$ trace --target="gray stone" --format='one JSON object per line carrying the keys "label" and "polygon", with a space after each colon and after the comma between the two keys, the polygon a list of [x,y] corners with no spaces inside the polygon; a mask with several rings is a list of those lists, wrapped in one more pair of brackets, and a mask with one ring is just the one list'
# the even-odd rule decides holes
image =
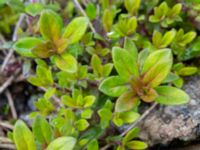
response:
{"label": "gray stone", "polygon": [[176,140],[190,141],[194,140],[200,136],[200,77],[196,76],[188,78],[183,88],[190,96],[190,101],[188,104],[179,106],[159,106],[150,114],[145,118],[139,126],[141,127],[141,131],[140,138],[145,141],[150,145],[161,144],[168,144],[173,141]]}

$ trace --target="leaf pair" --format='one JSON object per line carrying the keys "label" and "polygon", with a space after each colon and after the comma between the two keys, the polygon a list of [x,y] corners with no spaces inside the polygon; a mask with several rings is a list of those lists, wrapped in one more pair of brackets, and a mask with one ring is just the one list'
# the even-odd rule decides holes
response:
{"label": "leaf pair", "polygon": [[112,63],[108,63],[104,65],[102,64],[101,60],[98,56],[94,54],[91,59],[91,66],[93,70],[95,76],[99,78],[110,76],[108,75],[111,73],[113,66],[113,64]]}
{"label": "leaf pair", "polygon": [[182,5],[180,3],[175,5],[170,9],[166,2],[164,2],[159,5],[159,6],[154,8],[154,15],[151,15],[149,18],[150,22],[156,23],[161,22],[161,25],[164,27],[166,27],[171,24],[175,21],[181,21],[181,19],[179,15],[181,11],[182,7]]}
{"label": "leaf pair", "polygon": [[115,29],[117,33],[121,36],[127,36],[131,35],[136,31],[137,25],[137,21],[136,17],[132,17],[130,18],[120,18],[116,25],[115,24]]}
{"label": "leaf pair", "polygon": [[135,149],[139,150],[143,150],[147,148],[148,147],[146,143],[143,142],[138,140],[134,140],[135,137],[136,139],[139,135],[139,130],[138,128],[134,128],[130,131],[129,131],[123,139],[122,141],[122,145],[120,146],[119,146],[117,150],[125,150],[123,149],[128,148],[132,150],[137,150]]}
{"label": "leaf pair", "polygon": [[53,85],[54,82],[53,79],[52,73],[50,69],[45,67],[41,65],[38,65],[36,69],[36,76],[30,76],[28,79],[28,81],[32,84],[36,86],[46,86]]}
{"label": "leaf pair", "polygon": [[184,33],[184,30],[183,29],[179,29],[179,32],[178,30],[174,39],[174,43],[178,44],[178,45],[183,47],[187,45],[189,43],[196,37],[196,33],[193,31],[189,31],[191,32]]}
{"label": "leaf pair", "polygon": [[170,43],[171,45],[171,43],[174,39],[176,35],[176,30],[172,29],[171,31],[168,31],[163,35],[158,31],[155,30],[153,34],[153,36],[152,41],[154,46],[159,49],[162,48],[166,48]]}
{"label": "leaf pair", "polygon": [[125,0],[124,3],[126,9],[130,15],[137,15],[138,10],[140,6],[140,0]]}
{"label": "leaf pair", "polygon": [[94,96],[90,95],[83,97],[82,94],[78,93],[76,95],[74,94],[75,92],[76,94],[76,90],[75,90],[72,97],[65,95],[66,96],[62,96],[62,101],[66,106],[74,108],[87,108],[92,106],[95,101],[96,98]]}

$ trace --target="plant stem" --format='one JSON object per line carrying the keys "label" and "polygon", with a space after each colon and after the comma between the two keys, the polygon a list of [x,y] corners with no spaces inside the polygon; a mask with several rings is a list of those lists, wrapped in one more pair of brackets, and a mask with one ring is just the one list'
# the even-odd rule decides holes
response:
{"label": "plant stem", "polygon": [[0,94],[2,94],[7,87],[12,83],[15,78],[15,77],[20,71],[21,70],[17,70],[14,75],[10,76],[0,87]]}
{"label": "plant stem", "polygon": [[125,135],[139,123],[145,118],[149,115],[147,114],[150,114],[153,109],[159,104],[155,102],[151,107],[144,112],[138,120],[137,120],[131,125],[123,132],[119,135],[123,137]]}
{"label": "plant stem", "polygon": [[11,93],[10,94],[9,90],[5,90],[7,91],[5,93],[10,107],[12,115],[14,119],[17,119],[17,114],[13,100]]}
{"label": "plant stem", "polygon": [[[15,42],[17,39],[17,34],[18,30],[20,27],[25,17],[25,14],[21,14],[19,19],[15,27],[14,32],[12,37],[12,41]],[[13,54],[14,50],[11,48],[9,51],[9,52],[4,60],[3,64],[2,62],[1,71],[3,71],[4,70],[11,57]]]}
{"label": "plant stem", "polygon": [[114,144],[110,143],[106,145],[99,150],[105,150],[112,146]]}
{"label": "plant stem", "polygon": [[5,128],[12,130],[14,129],[14,126],[10,124],[9,123],[4,121],[0,121],[0,127]]}
{"label": "plant stem", "polygon": [[83,15],[83,16],[87,18],[89,22],[89,26],[93,33],[97,33],[95,29],[89,19],[89,18],[82,7],[78,1],[79,0],[73,0],[76,5]]}

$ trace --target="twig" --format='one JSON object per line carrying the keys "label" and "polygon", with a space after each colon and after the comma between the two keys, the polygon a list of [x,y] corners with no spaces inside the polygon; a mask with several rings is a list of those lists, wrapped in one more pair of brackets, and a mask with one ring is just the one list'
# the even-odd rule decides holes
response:
{"label": "twig", "polygon": [[12,130],[15,128],[10,124],[8,122],[0,121],[0,126],[4,128],[6,128]]}
{"label": "twig", "polygon": [[20,69],[17,69],[14,74],[15,75],[10,76],[0,87],[0,93],[1,95],[3,91],[12,83],[15,78],[16,74],[17,76],[20,71]]}
{"label": "twig", "polygon": [[[24,20],[25,16],[25,14],[21,14],[19,19],[15,27],[14,32],[12,38],[12,40],[13,42],[17,40],[17,35],[18,29],[19,29],[21,25],[23,20]],[[9,60],[13,54],[14,50],[11,48],[9,52],[4,60],[3,64],[2,62],[1,71],[3,71],[4,70],[6,66],[9,61]]]}
{"label": "twig", "polygon": [[[52,97],[54,101],[54,102],[60,106],[62,106],[62,103],[61,105],[60,100],[57,96],[53,95]],[[47,89],[43,87],[39,87],[40,89],[46,92],[47,90]]]}
{"label": "twig", "polygon": [[8,91],[7,89],[5,93],[8,100],[9,105],[11,110],[12,115],[14,119],[17,119],[17,114],[14,104],[13,99],[10,92],[9,93],[9,89]]}
{"label": "twig", "polygon": [[[151,106],[151,107],[142,114],[142,116],[131,125],[126,129],[128,130],[126,130],[122,133],[119,135],[122,137],[125,135],[133,128],[139,123],[150,113],[151,113],[151,111],[159,104],[155,103]],[[109,148],[109,147],[113,145],[113,143],[108,143],[108,144],[101,148],[100,150],[105,150]]]}
{"label": "twig", "polygon": [[23,20],[24,20],[25,16],[25,14],[21,14],[19,19],[15,27],[15,29],[12,37],[12,41],[16,41],[17,39],[17,35],[18,29],[19,29],[21,25]]}
{"label": "twig", "polygon": [[3,84],[2,86],[1,84],[0,90],[0,94],[11,84],[14,79],[15,76],[13,75],[9,77]]}
{"label": "twig", "polygon": [[133,128],[139,123],[150,113],[151,113],[151,111],[159,104],[155,102],[152,106],[143,113],[140,118],[131,125],[122,133],[119,135],[123,137],[125,135]]}
{"label": "twig", "polygon": [[5,137],[0,137],[0,143],[13,143],[11,140]]}
{"label": "twig", "polygon": [[73,0],[76,5],[83,15],[85,17],[89,20],[89,26],[93,33],[97,33],[95,29],[89,19],[83,8],[82,8],[80,4],[77,0]]}
{"label": "twig", "polygon": [[9,60],[13,54],[14,50],[12,49],[10,49],[8,54],[6,55],[6,59],[5,57],[3,64],[2,62],[1,70],[3,73],[3,69],[4,70],[6,66],[9,61]]}
{"label": "twig", "polygon": [[0,144],[0,150],[1,148],[4,149],[11,149],[15,150],[16,149],[15,145],[11,144]]}
{"label": "twig", "polygon": [[99,150],[105,150],[112,146],[112,143],[111,145],[110,143],[106,145]]}

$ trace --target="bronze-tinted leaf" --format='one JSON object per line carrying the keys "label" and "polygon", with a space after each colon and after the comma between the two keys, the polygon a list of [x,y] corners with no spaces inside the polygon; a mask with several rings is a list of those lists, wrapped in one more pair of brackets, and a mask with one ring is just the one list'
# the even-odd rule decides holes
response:
{"label": "bronze-tinted leaf", "polygon": [[53,55],[54,54],[56,54],[56,50],[55,46],[52,42],[48,41],[47,42],[36,45],[32,50],[33,54],[34,54],[39,57],[42,58],[47,58]]}
{"label": "bronze-tinted leaf", "polygon": [[117,112],[121,112],[130,110],[138,103],[136,102],[140,99],[135,95],[135,93],[131,91],[129,91],[123,94],[118,98],[116,103],[115,110]]}

